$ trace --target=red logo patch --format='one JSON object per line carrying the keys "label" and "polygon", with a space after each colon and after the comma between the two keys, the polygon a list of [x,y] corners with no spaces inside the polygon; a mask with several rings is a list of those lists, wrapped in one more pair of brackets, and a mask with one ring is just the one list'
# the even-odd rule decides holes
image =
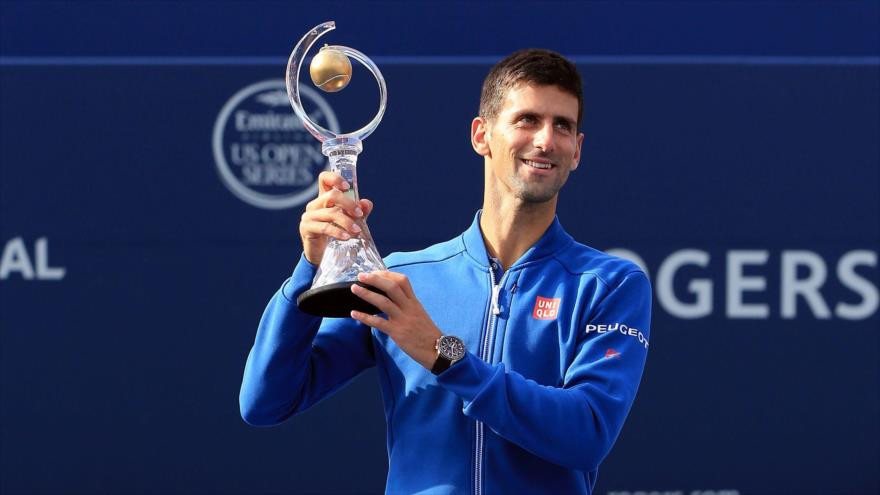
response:
{"label": "red logo patch", "polygon": [[610,348],[606,350],[605,354],[605,358],[619,358],[621,354],[615,350],[611,348]]}
{"label": "red logo patch", "polygon": [[548,298],[537,296],[537,297],[533,312],[533,318],[540,320],[552,320],[557,319],[561,298]]}

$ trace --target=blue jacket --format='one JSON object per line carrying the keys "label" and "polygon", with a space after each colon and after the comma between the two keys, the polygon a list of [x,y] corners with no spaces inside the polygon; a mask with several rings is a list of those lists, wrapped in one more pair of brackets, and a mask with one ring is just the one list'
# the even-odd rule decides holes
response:
{"label": "blue jacket", "polygon": [[556,219],[538,242],[504,273],[492,266],[479,228],[479,212],[470,228],[459,237],[415,253],[392,253],[385,261],[390,270],[406,274],[423,306],[443,333],[460,337],[467,344],[467,356],[437,377],[410,358],[385,335],[350,319],[321,319],[298,311],[294,300],[310,287],[316,268],[303,258],[267,306],[246,365],[240,396],[241,415],[248,424],[273,425],[307,409],[369,367],[377,366],[387,422],[387,445],[389,456],[387,493],[591,493],[600,464],[617,438],[637,391],[648,350],[651,297],[649,281],[637,265],[574,242]]}

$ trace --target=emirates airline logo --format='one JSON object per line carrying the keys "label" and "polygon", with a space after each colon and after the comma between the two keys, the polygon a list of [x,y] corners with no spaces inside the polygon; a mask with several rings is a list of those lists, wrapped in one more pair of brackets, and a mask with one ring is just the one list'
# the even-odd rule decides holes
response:
{"label": "emirates airline logo", "polygon": [[553,320],[557,319],[561,298],[548,298],[537,296],[537,297],[533,312],[533,318],[540,320]]}
{"label": "emirates airline logo", "polygon": [[[252,84],[238,91],[226,102],[216,120],[212,137],[212,145],[216,167],[222,181],[233,194],[243,201],[257,207],[268,209],[284,209],[296,207],[314,198],[318,190],[318,174],[327,167],[327,159],[322,155],[320,143],[313,138],[296,115],[292,112],[282,79],[273,79]],[[304,86],[300,87],[301,95],[312,102],[315,108],[309,117],[334,132],[339,132],[339,123],[329,104],[316,90]]]}

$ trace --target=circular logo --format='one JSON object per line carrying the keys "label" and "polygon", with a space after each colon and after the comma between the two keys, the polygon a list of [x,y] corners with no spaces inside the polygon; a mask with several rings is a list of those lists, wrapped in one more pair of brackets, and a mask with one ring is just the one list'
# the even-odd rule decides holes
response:
{"label": "circular logo", "polygon": [[[321,144],[304,127],[290,106],[283,79],[274,79],[251,84],[234,94],[220,111],[214,126],[212,144],[215,161],[221,179],[234,195],[253,206],[269,209],[283,209],[301,205],[317,194],[317,177],[327,166],[328,162],[321,152]],[[309,115],[312,120],[336,133],[340,133],[338,121],[328,103],[312,88],[300,86],[301,97],[311,102],[314,109]]]}

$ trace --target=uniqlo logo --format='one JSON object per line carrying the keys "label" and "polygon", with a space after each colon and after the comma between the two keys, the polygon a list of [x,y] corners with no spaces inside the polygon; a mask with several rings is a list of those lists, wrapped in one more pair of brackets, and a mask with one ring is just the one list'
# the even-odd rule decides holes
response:
{"label": "uniqlo logo", "polygon": [[540,320],[552,320],[557,319],[561,298],[548,298],[537,296],[537,297],[533,312],[533,318]]}

